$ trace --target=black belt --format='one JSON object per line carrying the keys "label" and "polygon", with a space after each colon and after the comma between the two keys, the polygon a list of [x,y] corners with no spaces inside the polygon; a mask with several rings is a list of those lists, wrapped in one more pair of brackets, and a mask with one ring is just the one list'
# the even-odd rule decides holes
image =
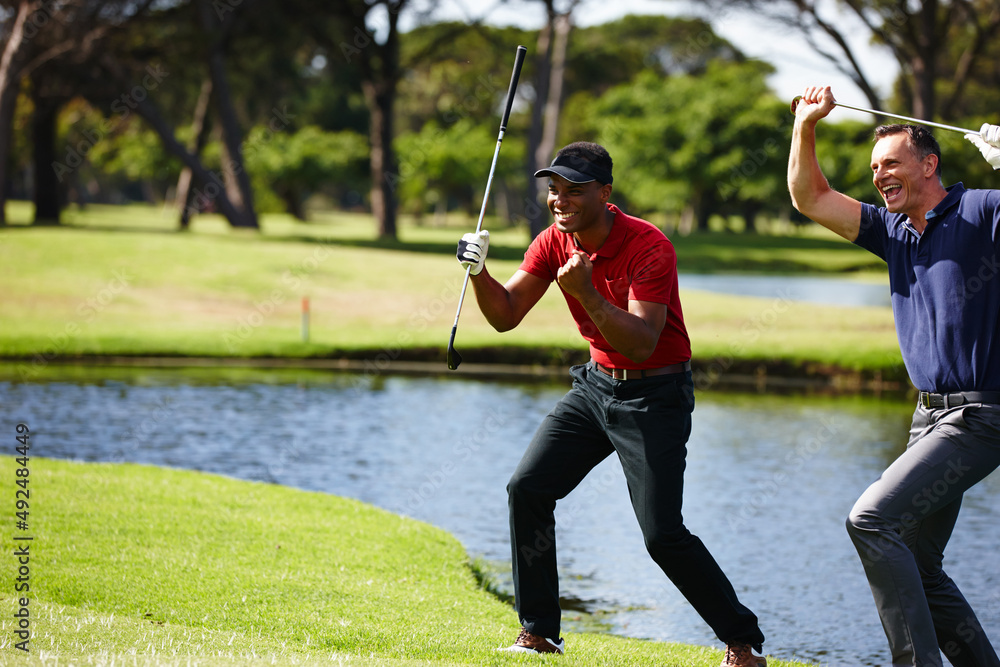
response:
{"label": "black belt", "polygon": [[920,405],[926,408],[948,408],[970,403],[1000,404],[1000,391],[973,391],[948,393],[944,394],[920,391],[918,401]]}
{"label": "black belt", "polygon": [[680,373],[688,371],[692,368],[689,360],[688,361],[668,366],[650,369],[619,369],[607,367],[593,361],[595,367],[604,374],[618,380],[625,380],[645,378],[663,375]]}

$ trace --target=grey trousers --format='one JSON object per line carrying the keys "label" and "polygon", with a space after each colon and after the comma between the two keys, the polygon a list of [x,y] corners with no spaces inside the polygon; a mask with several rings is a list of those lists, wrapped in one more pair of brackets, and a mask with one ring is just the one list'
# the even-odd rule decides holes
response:
{"label": "grey trousers", "polygon": [[964,492],[990,474],[1000,463],[1000,405],[971,404],[959,407],[928,409],[918,405],[913,417],[907,448],[859,498],[847,519],[847,528],[861,558],[891,650],[893,666],[941,667],[941,652],[956,667],[1000,667],[1000,661],[966,599],[942,568],[943,552],[956,522]]}

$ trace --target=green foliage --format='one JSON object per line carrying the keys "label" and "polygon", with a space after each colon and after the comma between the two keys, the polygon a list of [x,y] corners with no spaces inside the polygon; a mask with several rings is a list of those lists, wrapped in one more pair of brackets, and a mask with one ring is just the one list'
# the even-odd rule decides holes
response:
{"label": "green foliage", "polygon": [[[1000,172],[996,171],[986,162],[978,148],[965,139],[963,134],[938,130],[935,135],[941,147],[942,153],[942,180],[946,186],[961,181],[968,188],[1000,188]],[[983,122],[998,123],[997,117],[993,114],[988,117],[980,117],[966,120],[961,125],[972,129],[978,129]]]}
{"label": "green foliage", "polygon": [[727,41],[715,34],[710,25],[701,19],[658,16],[642,16],[628,15],[619,20],[600,25],[573,29],[568,48],[566,79],[564,86],[566,101],[561,114],[559,132],[560,146],[590,135],[593,130],[589,122],[590,106],[609,89],[623,85],[645,72],[664,77],[678,75],[701,75],[713,60],[740,62],[746,58]]}
{"label": "green foliage", "polygon": [[[534,43],[535,37],[530,33],[514,28],[495,28],[457,23],[439,23],[422,26],[406,34],[402,44],[401,59],[408,73],[400,83],[397,113],[399,131],[394,144],[398,154],[399,173],[393,176],[402,209],[418,217],[433,210],[438,217],[449,211],[460,210],[476,216],[481,204],[510,77],[510,70],[516,45]],[[512,112],[492,188],[494,199],[522,186],[527,116],[519,103]],[[519,99],[529,96],[533,60],[529,55],[520,74]]]}
{"label": "green foliage", "polygon": [[680,213],[690,206],[700,218],[725,210],[725,206],[746,201],[773,207],[783,194],[787,135],[791,122],[785,106],[768,90],[765,79],[772,69],[760,62],[730,63],[714,61],[702,76],[684,75],[663,78],[651,72],[643,72],[632,82],[612,89],[594,104],[590,123],[615,160],[616,174],[624,177],[616,183],[616,191],[640,212],[662,211]]}
{"label": "green foliage", "polygon": [[570,37],[567,59],[569,64],[565,83],[567,92],[571,95],[579,91],[586,91],[596,96],[647,71],[663,76],[704,73],[713,60],[741,61],[745,58],[734,46],[714,32],[710,24],[701,19],[646,15],[642,16],[628,15],[618,20],[595,26],[574,29]]}
{"label": "green foliage", "polygon": [[[516,45],[533,43],[535,38],[532,33],[513,28],[495,28],[450,22],[425,25],[407,33],[401,43],[401,61],[408,74],[400,83],[397,105],[398,126],[401,133],[418,132],[429,123],[435,123],[438,128],[447,128],[463,120],[490,127],[495,138],[502,105],[508,88]],[[533,62],[529,55],[522,69],[519,88],[522,98],[533,73]]]}
{"label": "green foliage", "polygon": [[[405,210],[421,215],[437,205],[450,208],[449,204],[457,205],[477,215],[496,144],[497,128],[464,118],[447,127],[443,127],[434,122],[426,124],[419,132],[405,134],[398,138],[397,147],[400,157],[400,170],[397,191]],[[498,159],[494,176],[494,187],[498,187],[505,180],[516,178],[518,169],[524,158],[524,140],[518,136],[504,139],[502,150],[502,159]]]}
{"label": "green foliage", "polygon": [[59,147],[57,163],[54,167],[61,182],[87,183],[91,188],[116,192],[119,198],[142,200],[151,197],[158,200],[175,184],[180,170],[180,161],[167,153],[158,135],[133,113],[121,113],[106,115],[82,98],[75,98],[66,105],[59,115],[57,133]]}
{"label": "green foliage", "polygon": [[832,187],[845,194],[860,201],[878,205],[883,200],[872,183],[871,156],[874,136],[873,132],[875,124],[871,122],[844,120],[833,122],[828,118],[819,124],[816,131],[816,151],[820,166]]}
{"label": "green foliage", "polygon": [[253,178],[256,191],[263,194],[269,191],[286,204],[287,211],[303,219],[302,203],[309,194],[322,190],[337,201],[343,201],[352,191],[356,195],[364,186],[367,173],[368,146],[366,137],[353,131],[327,132],[315,126],[306,126],[293,133],[271,132],[267,127],[257,126],[248,134],[244,149],[245,164]]}
{"label": "green foliage", "polygon": [[[590,138],[607,142],[626,177],[616,184],[616,195],[639,212],[685,213],[704,223],[710,216],[786,215],[788,208],[783,172],[791,119],[766,85],[769,66],[749,60],[702,19],[659,16],[627,16],[609,23],[571,30],[557,143]],[[316,135],[317,149],[281,137],[257,145],[263,126],[293,138],[301,131],[362,134],[369,129],[369,114],[362,85],[363,69],[342,47],[368,38],[348,9],[366,10],[364,3],[262,0],[254,3],[214,3],[219,18],[236,19],[226,37],[226,72],[240,126],[252,129],[243,142],[254,164],[249,165],[261,211],[287,209],[298,216],[309,193],[324,192],[337,206],[358,206],[370,185],[370,175],[353,162],[357,141],[344,146],[351,167],[318,153],[334,140]],[[523,147],[531,115],[540,102],[533,91],[539,31],[474,23],[424,23],[399,37],[401,78],[394,90],[396,145],[400,151],[399,196],[408,211],[477,209],[488,166],[477,160],[492,147],[515,46],[524,43],[529,48],[498,174],[498,193],[514,199],[525,182]],[[81,145],[90,150],[86,160],[66,174],[69,189],[106,201],[157,196],[170,190],[180,167],[121,101],[131,92],[115,82],[96,85],[70,86],[69,94],[86,94],[67,103],[60,120],[60,160]],[[195,2],[156,3],[138,20],[108,34],[105,52],[131,71],[135,88],[154,103],[178,138],[187,144],[194,102],[206,77],[207,46],[220,35],[202,29]],[[1000,41],[988,40],[977,46],[973,20],[988,28],[989,13],[971,12],[948,24],[947,39],[941,38],[936,91],[946,122],[974,127],[994,117],[1000,101]],[[820,154],[832,183],[859,199],[874,200],[865,170],[870,141],[855,125],[838,128],[831,122],[820,134]],[[941,135],[946,180],[980,188],[995,186],[995,174],[960,136]],[[12,137],[10,188],[18,196],[29,196],[31,102],[27,79],[19,99]],[[871,7],[897,37],[897,8],[891,3],[871,3]],[[422,21],[434,18],[432,2],[405,8]],[[218,147],[210,145],[205,154],[206,167],[219,172]],[[895,109],[904,109],[913,92],[899,87]],[[971,75],[958,84],[950,76],[972,61]],[[149,67],[158,72],[155,86],[143,87]],[[982,49],[975,61],[966,59],[973,47]]]}
{"label": "green foliage", "polygon": [[107,175],[119,174],[130,180],[163,183],[175,182],[180,170],[177,160],[168,155],[156,133],[138,122],[130,122],[117,133],[105,137],[94,145],[88,156],[92,164]]}

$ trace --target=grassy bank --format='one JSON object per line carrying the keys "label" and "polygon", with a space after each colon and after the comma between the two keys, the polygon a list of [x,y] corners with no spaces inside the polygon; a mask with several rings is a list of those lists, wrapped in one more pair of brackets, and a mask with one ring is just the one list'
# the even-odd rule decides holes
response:
{"label": "grassy bank", "polygon": [[[30,613],[32,633],[28,656],[14,647],[14,566],[0,568],[5,611],[0,626],[0,662],[5,664],[226,665],[501,665],[546,662],[569,666],[658,664],[691,667],[718,665],[719,650],[590,634],[568,634],[569,653],[558,659],[512,657],[492,651],[517,634],[514,611],[480,588],[460,544],[442,530],[344,498],[198,473],[122,464],[86,464],[30,458],[31,499],[28,531],[16,531],[12,513],[4,513],[4,533],[30,536]],[[14,480],[14,459],[1,457],[0,476]],[[769,662],[790,667],[799,663]]]}
{"label": "grassy bank", "polygon": [[[443,228],[403,225],[398,242],[372,241],[374,223],[368,216],[345,214],[321,216],[307,225],[283,216],[264,217],[262,234],[234,231],[215,216],[199,216],[189,233],[176,233],[174,212],[144,206],[102,207],[67,211],[62,228],[27,227],[28,206],[14,201],[9,208],[13,225],[0,229],[0,279],[4,325],[0,333],[0,356],[42,359],[78,355],[347,356],[442,360],[464,276],[452,257],[455,240],[469,221]],[[836,367],[903,377],[889,309],[832,307],[683,290],[682,299],[697,361],[724,369],[740,364],[768,364],[820,372]],[[881,280],[877,258],[829,235],[804,232],[794,236],[712,234],[675,238],[682,271],[787,271],[838,274]],[[504,360],[563,363],[586,353],[557,289],[551,289],[518,329],[499,335],[489,327],[468,295],[456,344],[468,362]],[[523,229],[492,231],[490,271],[503,281],[517,268],[527,241]],[[302,297],[310,298],[310,342],[300,339]]]}

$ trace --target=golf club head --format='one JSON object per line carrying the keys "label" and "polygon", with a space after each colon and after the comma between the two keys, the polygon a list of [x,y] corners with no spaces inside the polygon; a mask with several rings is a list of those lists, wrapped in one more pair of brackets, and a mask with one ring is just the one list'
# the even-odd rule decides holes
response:
{"label": "golf club head", "polygon": [[447,365],[450,370],[456,370],[462,361],[462,358],[458,351],[453,347],[449,347],[447,354]]}
{"label": "golf club head", "polygon": [[454,341],[457,329],[457,324],[452,329],[446,356],[447,365],[450,370],[456,370],[463,360],[459,352],[454,348]]}

